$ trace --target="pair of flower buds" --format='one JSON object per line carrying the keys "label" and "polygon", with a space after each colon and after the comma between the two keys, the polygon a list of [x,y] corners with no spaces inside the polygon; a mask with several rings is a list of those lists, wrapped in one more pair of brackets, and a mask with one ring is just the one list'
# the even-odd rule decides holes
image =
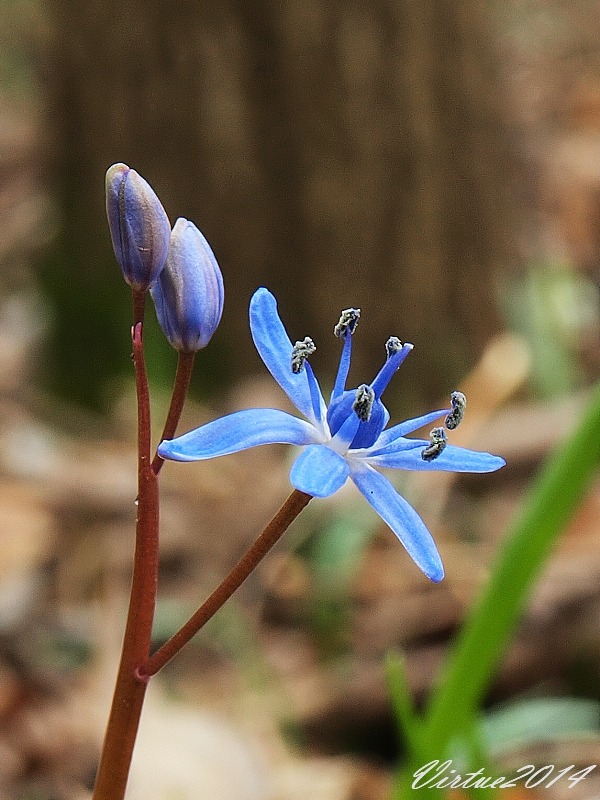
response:
{"label": "pair of flower buds", "polygon": [[143,292],[150,290],[162,330],[173,347],[180,352],[194,352],[206,346],[220,322],[224,298],[223,280],[219,267],[208,242],[192,222],[183,218],[177,219],[172,231],[166,212],[152,188],[137,172],[124,164],[118,163],[109,168],[106,175],[106,209],[114,251],[126,282],[135,290]]}

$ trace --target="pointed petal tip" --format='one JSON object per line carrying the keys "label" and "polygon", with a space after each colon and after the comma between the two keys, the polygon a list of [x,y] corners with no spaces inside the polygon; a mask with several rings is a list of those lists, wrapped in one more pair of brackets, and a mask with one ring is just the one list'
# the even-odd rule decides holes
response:
{"label": "pointed petal tip", "polygon": [[250,303],[251,307],[262,300],[269,298],[276,302],[276,299],[272,293],[265,287],[259,287],[252,295]]}
{"label": "pointed petal tip", "polygon": [[436,584],[440,583],[445,577],[445,572],[441,557],[435,543],[433,548],[429,548],[428,552],[414,553],[410,553],[415,563],[427,578]]}
{"label": "pointed petal tip", "polygon": [[480,472],[493,472],[505,466],[506,466],[506,461],[503,457],[484,452],[479,452],[479,456],[486,457],[481,459],[482,462]]}
{"label": "pointed petal tip", "polygon": [[185,449],[179,446],[178,439],[174,439],[170,440],[163,440],[159,445],[157,449],[157,453],[162,459],[182,462],[192,462],[198,460],[195,456],[185,451]]}
{"label": "pointed petal tip", "polygon": [[439,583],[445,578],[445,573],[442,564],[433,568],[425,572],[425,575],[434,583]]}
{"label": "pointed petal tip", "polygon": [[174,440],[164,440],[158,445],[157,452],[160,457],[164,459],[175,460],[179,460],[175,453],[173,446]]}

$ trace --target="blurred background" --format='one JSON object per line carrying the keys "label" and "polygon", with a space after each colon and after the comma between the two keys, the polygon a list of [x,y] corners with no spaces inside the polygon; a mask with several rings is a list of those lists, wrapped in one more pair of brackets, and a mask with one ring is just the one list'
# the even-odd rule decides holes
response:
{"label": "blurred background", "polygon": [[[448,577],[437,587],[422,576],[390,532],[347,487],[326,501],[314,501],[239,594],[155,682],[149,695],[130,783],[130,800],[383,800],[389,796],[393,766],[402,753],[386,690],[381,659],[391,647],[404,651],[414,697],[422,703],[531,476],[573,423],[591,384],[600,374],[600,7],[592,0],[373,0],[340,4],[331,0],[180,0],[4,0],[0,16],[0,798],[23,800],[82,800],[89,797],[116,672],[131,566],[136,471],[129,295],[113,256],[104,213],[104,171],[124,160],[151,183],[171,217],[190,217],[208,237],[222,269],[227,293],[223,321],[211,344],[198,358],[193,397],[181,424],[182,432],[224,412],[251,406],[289,407],[254,351],[247,325],[247,305],[254,289],[265,284],[275,293],[292,341],[310,334],[319,348],[312,363],[324,387],[332,385],[340,349],[331,331],[343,307],[362,307],[350,383],[370,381],[383,361],[385,340],[394,334],[416,347],[385,395],[393,420],[428,412],[455,388],[469,396],[468,416],[451,441],[504,455],[509,466],[492,476],[407,475],[398,485],[435,533]],[[487,701],[495,765],[594,763],[599,753],[600,497],[593,490],[541,577]],[[167,465],[163,473],[163,539],[156,641],[161,643],[211,591],[287,496],[291,451],[274,446],[198,465]],[[176,358],[150,320],[147,344],[158,436],[166,407]],[[599,785],[591,774],[568,797],[598,798]],[[558,784],[543,797],[562,797]]]}

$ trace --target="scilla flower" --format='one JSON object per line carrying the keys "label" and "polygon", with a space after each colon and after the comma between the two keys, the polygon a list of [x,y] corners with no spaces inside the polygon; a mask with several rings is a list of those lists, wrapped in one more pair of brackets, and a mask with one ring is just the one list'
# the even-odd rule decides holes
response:
{"label": "scilla flower", "polygon": [[145,291],[156,281],[165,263],[168,251],[171,231],[169,220],[158,198],[148,183],[134,170],[122,163],[118,163],[109,168],[106,175],[106,208],[113,248],[125,280],[133,289]]}
{"label": "scilla flower", "polygon": [[345,311],[334,331],[344,342],[338,372],[328,408],[306,357],[316,349],[309,338],[293,346],[278,315],[275,297],[263,287],[254,294],[250,306],[250,324],[255,345],[266,366],[306,421],[277,409],[249,409],[223,417],[175,439],[161,442],[159,453],[164,458],[185,461],[202,460],[269,443],[289,443],[305,447],[291,468],[290,481],[296,489],[316,497],[327,497],[339,489],[350,477],[367,500],[398,537],[416,563],[429,578],[436,582],[443,578],[444,570],[435,543],[420,517],[377,468],[490,472],[504,465],[503,458],[446,444],[445,430],[440,427],[433,429],[430,441],[405,437],[444,416],[449,429],[455,428],[464,414],[465,397],[454,392],[451,407],[416,418],[386,429],[389,413],[380,399],[391,378],[413,347],[393,337],[386,344],[387,360],[371,384],[364,384],[353,390],[344,389],[350,365],[352,339],[359,317],[358,308]]}
{"label": "scilla flower", "polygon": [[224,293],[222,276],[217,262],[207,241],[193,223],[183,218],[178,218],[172,231],[169,251],[165,265],[151,291],[160,325],[172,346],[180,352],[194,352],[205,347],[219,324],[223,308]]}

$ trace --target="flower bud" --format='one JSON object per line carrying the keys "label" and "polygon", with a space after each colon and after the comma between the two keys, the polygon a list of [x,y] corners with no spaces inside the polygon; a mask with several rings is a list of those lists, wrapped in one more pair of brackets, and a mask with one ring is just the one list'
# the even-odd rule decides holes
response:
{"label": "flower bud", "polygon": [[167,338],[176,350],[186,352],[194,352],[206,346],[217,327],[221,318],[224,298],[223,280],[218,264],[207,241],[193,223],[183,218],[179,218],[173,228],[168,256],[163,270],[151,290],[159,322]]}
{"label": "flower bud", "polygon": [[138,173],[124,164],[119,163],[110,167],[106,174],[106,207],[113,248],[126,282],[135,289],[145,291],[155,282],[164,265],[168,252],[170,236],[170,225],[167,215],[153,189]]}

